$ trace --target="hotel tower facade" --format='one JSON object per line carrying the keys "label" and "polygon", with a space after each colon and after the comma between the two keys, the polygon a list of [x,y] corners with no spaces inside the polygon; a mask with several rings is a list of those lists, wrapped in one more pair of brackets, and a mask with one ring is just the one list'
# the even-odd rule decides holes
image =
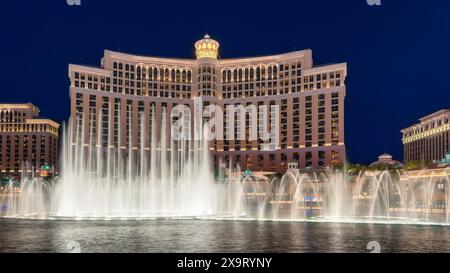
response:
{"label": "hotel tower facade", "polygon": [[58,140],[58,132],[59,124],[49,119],[39,118],[40,109],[31,103],[26,104],[0,104],[0,176],[8,175],[17,177],[21,177],[24,171],[28,173],[35,172],[34,175],[39,175],[43,176],[43,173],[49,173],[52,168],[54,171],[57,164]]}
{"label": "hotel tower facade", "polygon": [[[282,172],[286,170],[288,162],[297,162],[300,168],[318,168],[343,163],[345,156],[344,133],[344,101],[346,93],[345,81],[347,74],[346,63],[335,64],[323,66],[314,66],[311,49],[270,56],[229,59],[219,58],[219,43],[207,35],[195,43],[196,59],[181,59],[140,56],[105,50],[100,68],[69,64],[71,108],[72,120],[83,120],[84,144],[88,145],[89,134],[94,134],[97,140],[96,145],[106,148],[124,148],[132,146],[135,150],[148,148],[153,119],[159,135],[163,113],[171,113],[172,108],[179,104],[186,105],[194,114],[195,102],[201,99],[203,105],[217,105],[224,109],[228,106],[267,106],[270,112],[267,123],[273,125],[275,116],[269,107],[273,105],[279,106],[279,141],[272,151],[262,149],[263,140],[217,140],[211,141],[210,149],[214,164],[225,163],[239,164],[241,168],[255,171]],[[245,134],[249,136],[250,124],[246,121]],[[229,126],[224,120],[224,131]],[[107,145],[109,135],[113,138]],[[170,121],[167,129],[170,133]],[[240,125],[236,123],[236,132]],[[102,133],[99,138],[96,132]]]}
{"label": "hotel tower facade", "polygon": [[443,160],[450,151],[450,110],[444,109],[419,119],[420,122],[402,130],[403,135],[402,139],[404,150],[404,162],[417,161],[429,162]]}

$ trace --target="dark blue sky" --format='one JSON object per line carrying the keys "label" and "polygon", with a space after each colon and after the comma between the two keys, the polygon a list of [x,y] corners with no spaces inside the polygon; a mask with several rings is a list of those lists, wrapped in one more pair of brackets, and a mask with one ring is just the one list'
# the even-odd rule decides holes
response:
{"label": "dark blue sky", "polygon": [[67,120],[69,113],[69,82],[67,76],[68,63],[98,65],[104,49],[147,55],[189,58],[193,57],[193,43],[207,32],[221,43],[221,56],[225,58],[272,54],[312,48],[315,64],[348,62],[346,110],[346,142],[349,160],[353,162],[370,163],[382,152],[389,152],[397,159],[402,159],[401,129],[415,122],[420,117],[443,108],[450,108],[449,68],[450,58],[450,0],[415,1],[399,0],[382,0],[382,5],[377,7],[367,5],[366,0],[340,0],[252,1],[117,1],[81,0],[81,6],[71,8],[65,0],[51,1],[29,1],[5,0],[0,5],[0,101],[13,102],[32,102],[41,108],[43,115],[59,121]]}

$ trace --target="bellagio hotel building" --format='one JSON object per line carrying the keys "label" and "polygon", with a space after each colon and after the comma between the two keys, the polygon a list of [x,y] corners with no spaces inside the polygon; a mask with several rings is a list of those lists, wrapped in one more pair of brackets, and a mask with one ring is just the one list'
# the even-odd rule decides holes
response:
{"label": "bellagio hotel building", "polygon": [[[161,119],[163,111],[170,114],[172,108],[179,104],[185,104],[194,114],[194,99],[200,97],[204,105],[217,105],[225,109],[228,105],[257,106],[279,105],[280,136],[278,145],[271,151],[261,149],[262,140],[212,140],[209,148],[216,167],[219,162],[237,164],[243,169],[268,172],[285,172],[288,162],[297,162],[300,168],[318,168],[340,164],[345,159],[344,130],[344,99],[346,94],[345,81],[347,73],[346,63],[317,66],[313,65],[312,53],[310,49],[275,55],[257,57],[226,59],[219,58],[219,43],[206,34],[205,37],[195,43],[196,59],[181,59],[140,56],[106,50],[102,59],[100,68],[69,64],[71,108],[71,116],[83,121],[84,133],[102,131],[101,146],[108,147],[108,134],[114,138],[112,148],[123,148],[132,146],[136,150],[141,148],[141,137],[149,138],[152,131],[148,129],[142,134],[141,128],[151,128],[152,114],[157,125],[157,131],[161,131]],[[143,116],[149,127],[140,125]],[[246,121],[246,136],[251,126]],[[145,149],[149,149],[149,141],[145,140]],[[169,121],[167,131],[171,130]]]}

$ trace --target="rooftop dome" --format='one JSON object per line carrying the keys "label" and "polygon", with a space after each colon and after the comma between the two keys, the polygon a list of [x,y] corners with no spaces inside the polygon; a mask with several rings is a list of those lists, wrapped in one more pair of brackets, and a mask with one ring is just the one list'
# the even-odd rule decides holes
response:
{"label": "rooftop dome", "polygon": [[210,35],[206,34],[205,34],[204,38],[200,40],[198,40],[195,44],[196,55],[197,59],[206,58],[218,59],[218,52],[220,44],[215,40],[210,37]]}
{"label": "rooftop dome", "polygon": [[392,166],[398,168],[402,168],[404,167],[403,164],[398,161],[394,160],[393,160],[391,155],[386,153],[381,155],[378,158],[378,160],[370,164],[371,167],[378,166],[383,166],[387,165]]}
{"label": "rooftop dome", "polygon": [[386,154],[383,154],[378,157],[379,161],[386,160],[392,160],[392,156],[391,155],[384,153]]}

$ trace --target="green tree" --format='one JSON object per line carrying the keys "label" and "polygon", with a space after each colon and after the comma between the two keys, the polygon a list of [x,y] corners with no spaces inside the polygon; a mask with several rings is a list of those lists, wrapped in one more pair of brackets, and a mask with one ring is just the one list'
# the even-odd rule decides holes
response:
{"label": "green tree", "polygon": [[406,170],[416,170],[425,168],[431,163],[429,162],[418,160],[413,160],[408,162],[404,165]]}

